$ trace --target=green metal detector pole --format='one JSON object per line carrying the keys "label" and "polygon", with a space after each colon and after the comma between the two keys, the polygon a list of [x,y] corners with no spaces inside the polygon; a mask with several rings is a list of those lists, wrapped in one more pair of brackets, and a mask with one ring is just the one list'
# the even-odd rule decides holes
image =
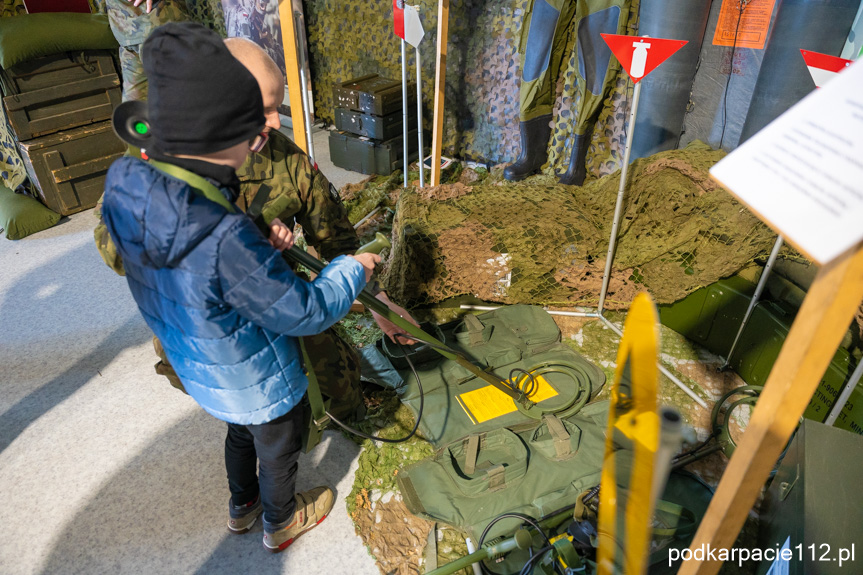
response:
{"label": "green metal detector pole", "polygon": [[450,575],[473,564],[486,559],[491,559],[499,557],[516,549],[528,549],[532,544],[532,538],[530,534],[527,530],[522,528],[518,530],[512,538],[493,544],[484,546],[475,552],[471,554],[451,562],[425,574],[428,575]]}
{"label": "green metal detector pole", "polygon": [[[492,374],[483,370],[464,357],[450,349],[443,343],[391,310],[385,303],[375,298],[376,297],[365,287],[356,299],[366,307],[384,317],[403,330],[409,335],[413,335],[422,341],[431,344],[433,348],[444,357],[455,362],[469,371],[477,377],[491,384],[515,400],[529,407],[536,405],[522,394],[516,391]],[[320,273],[326,267],[322,262],[296,246],[283,252],[291,259],[316,273]]]}
{"label": "green metal detector pole", "polygon": [[[458,359],[457,355],[446,350],[445,345],[393,311],[383,302],[375,298],[368,289],[364,288],[357,298],[364,306],[384,317],[411,335],[415,335],[423,340],[444,349],[436,349],[445,357],[454,361]],[[319,260],[296,246],[294,246],[283,252],[296,262],[316,273],[321,273],[326,266]],[[365,250],[366,254],[372,250]]]}

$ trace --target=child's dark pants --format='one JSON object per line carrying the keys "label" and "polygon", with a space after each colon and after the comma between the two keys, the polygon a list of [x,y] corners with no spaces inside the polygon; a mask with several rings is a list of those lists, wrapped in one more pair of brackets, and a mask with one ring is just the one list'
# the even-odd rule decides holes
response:
{"label": "child's dark pants", "polygon": [[[288,413],[266,424],[243,426],[229,423],[225,446],[225,462],[233,505],[244,505],[254,500],[260,492],[267,528],[274,530],[285,526],[292,521],[295,510],[295,488],[299,456],[302,446],[303,407],[300,403]],[[260,461],[260,476],[257,472],[257,461]]]}

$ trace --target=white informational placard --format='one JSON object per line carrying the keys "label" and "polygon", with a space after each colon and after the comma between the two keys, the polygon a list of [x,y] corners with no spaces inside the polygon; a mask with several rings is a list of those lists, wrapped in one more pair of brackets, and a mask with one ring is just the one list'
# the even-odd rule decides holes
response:
{"label": "white informational placard", "polygon": [[735,150],[710,170],[711,175],[757,215],[799,250],[817,263],[828,263],[863,240],[863,61],[858,61],[822,88],[817,89]]}

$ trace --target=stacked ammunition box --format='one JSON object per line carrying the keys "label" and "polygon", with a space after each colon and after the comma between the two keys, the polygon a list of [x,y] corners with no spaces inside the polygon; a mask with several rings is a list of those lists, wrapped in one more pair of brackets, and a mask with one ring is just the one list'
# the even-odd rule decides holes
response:
{"label": "stacked ammunition box", "polygon": [[3,89],[3,102],[9,122],[15,134],[19,151],[36,192],[44,204],[63,216],[94,207],[103,192],[106,172],[111,163],[122,155],[126,148],[113,132],[110,119],[114,108],[121,100],[121,82],[110,51],[93,50],[76,53],[64,53],[33,59],[0,71],[0,83]]}
{"label": "stacked ammunition box", "polygon": [[[329,143],[331,159],[336,166],[366,174],[387,175],[403,167],[403,118],[401,82],[373,74],[333,85],[336,130],[330,133]],[[409,100],[409,133],[408,137],[409,161],[417,159],[417,140],[415,94],[415,87],[410,84],[408,88]]]}

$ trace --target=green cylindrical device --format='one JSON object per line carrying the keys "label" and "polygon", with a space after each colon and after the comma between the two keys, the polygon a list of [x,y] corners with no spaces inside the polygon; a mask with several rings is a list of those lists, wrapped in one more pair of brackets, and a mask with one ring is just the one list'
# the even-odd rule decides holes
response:
{"label": "green cylindrical device", "polygon": [[487,559],[494,559],[516,549],[526,549],[532,545],[532,537],[526,529],[522,528],[516,531],[514,537],[492,544],[484,546],[475,552],[469,555],[456,560],[427,573],[427,575],[450,575],[457,572],[462,569],[480,561]]}
{"label": "green cylindrical device", "polygon": [[374,240],[360,247],[354,254],[370,253],[379,254],[383,249],[391,247],[392,244],[386,236],[380,232],[377,232]]}

